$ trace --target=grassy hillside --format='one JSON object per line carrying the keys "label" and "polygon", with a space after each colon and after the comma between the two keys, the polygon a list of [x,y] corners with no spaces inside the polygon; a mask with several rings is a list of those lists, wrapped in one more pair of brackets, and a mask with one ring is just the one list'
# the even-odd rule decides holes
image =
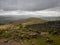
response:
{"label": "grassy hillside", "polygon": [[[21,23],[15,23],[11,24],[10,22],[10,24],[0,25],[0,44],[3,45],[60,45],[60,21],[48,21],[48,22],[44,20],[37,18],[29,18],[27,19],[23,19],[25,20]],[[17,22],[19,22],[18,20]]]}
{"label": "grassy hillside", "polygon": [[51,31],[55,30],[60,32],[60,27],[59,29],[60,25],[60,21],[48,21],[48,22],[35,24],[25,26],[27,27],[25,28],[30,28],[43,31],[50,31],[53,30]]}
{"label": "grassy hillside", "polygon": [[33,24],[44,23],[48,21],[38,18],[27,18],[23,23],[23,25],[31,25]]}
{"label": "grassy hillside", "polygon": [[[49,33],[45,31],[46,32],[43,32],[40,30],[29,28],[25,28],[20,24],[12,24],[14,25],[11,24],[9,25],[1,25],[0,28],[0,44],[5,45],[5,44],[10,45],[8,44],[14,45],[60,45],[59,41],[60,43],[60,35],[54,35],[52,34],[54,33],[50,34]],[[50,42],[51,40],[52,42]],[[47,41],[47,39],[48,39],[48,40]],[[52,41],[52,40],[53,40],[54,41]],[[7,42],[6,43],[6,41],[7,41]],[[18,44],[18,43],[19,43],[20,44]]]}

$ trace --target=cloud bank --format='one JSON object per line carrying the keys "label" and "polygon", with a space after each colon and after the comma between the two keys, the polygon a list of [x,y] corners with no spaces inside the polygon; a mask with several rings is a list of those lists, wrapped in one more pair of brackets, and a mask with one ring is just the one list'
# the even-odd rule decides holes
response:
{"label": "cloud bank", "polygon": [[52,16],[57,17],[59,17],[60,16],[60,12],[58,11],[50,11],[46,10],[40,11],[23,11],[19,10],[9,11],[0,10],[0,15],[32,15],[37,16],[50,17],[54,17]]}
{"label": "cloud bank", "polygon": [[0,15],[30,15],[37,16],[40,15],[38,16],[49,17],[59,17],[60,15],[60,0],[0,0]]}

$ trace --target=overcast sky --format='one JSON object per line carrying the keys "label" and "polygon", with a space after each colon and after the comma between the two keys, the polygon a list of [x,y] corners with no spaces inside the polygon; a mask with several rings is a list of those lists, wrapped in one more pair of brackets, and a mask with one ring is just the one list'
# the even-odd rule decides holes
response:
{"label": "overcast sky", "polygon": [[37,15],[48,16],[60,16],[60,0],[0,0],[0,15],[31,15],[29,14],[33,15]]}

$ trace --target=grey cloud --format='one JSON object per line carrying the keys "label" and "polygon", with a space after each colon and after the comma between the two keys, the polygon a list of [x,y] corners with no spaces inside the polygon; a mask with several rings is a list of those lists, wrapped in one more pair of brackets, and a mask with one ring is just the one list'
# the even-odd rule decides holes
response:
{"label": "grey cloud", "polygon": [[16,9],[25,10],[35,11],[38,10],[45,10],[46,9],[55,7],[60,6],[60,0],[0,0],[0,9],[9,10],[18,10]]}
{"label": "grey cloud", "polygon": [[52,11],[60,11],[60,6],[56,7],[47,9],[45,10]]}

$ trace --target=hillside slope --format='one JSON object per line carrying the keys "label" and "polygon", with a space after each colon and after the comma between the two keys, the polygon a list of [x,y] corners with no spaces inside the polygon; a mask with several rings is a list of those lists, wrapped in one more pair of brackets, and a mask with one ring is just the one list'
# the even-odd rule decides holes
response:
{"label": "hillside slope", "polygon": [[23,25],[31,25],[33,24],[44,23],[48,21],[38,18],[28,18],[24,21]]}
{"label": "hillside slope", "polygon": [[48,31],[52,30],[53,32],[53,30],[58,31],[60,32],[60,21],[49,21],[44,23],[40,24],[42,23],[36,24],[25,26],[28,28],[32,28],[32,29],[44,31]]}

